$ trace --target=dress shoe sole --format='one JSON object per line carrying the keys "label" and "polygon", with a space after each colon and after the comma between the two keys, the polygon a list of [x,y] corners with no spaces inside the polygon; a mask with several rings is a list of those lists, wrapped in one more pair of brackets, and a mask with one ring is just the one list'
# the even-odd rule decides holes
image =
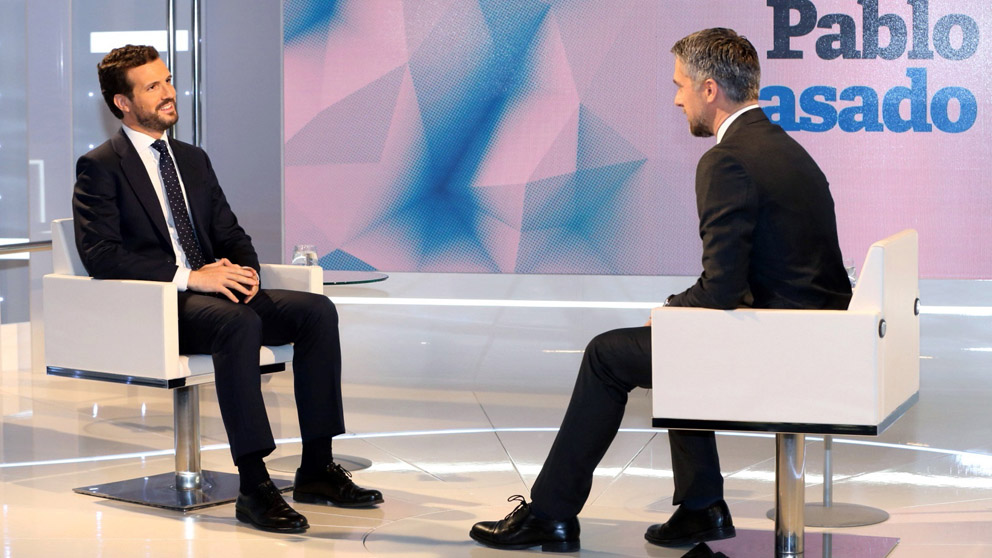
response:
{"label": "dress shoe sole", "polygon": [[721,540],[736,537],[736,532],[734,526],[728,527],[721,527],[695,533],[691,535],[675,539],[660,539],[652,537],[646,532],[645,539],[651,543],[660,546],[668,547],[683,546],[711,541]]}
{"label": "dress shoe sole", "polygon": [[369,502],[340,502],[329,499],[325,497],[312,494],[293,492],[293,500],[300,503],[327,505],[344,508],[371,508],[383,503],[384,499],[381,496]]}
{"label": "dress shoe sole", "polygon": [[298,527],[279,528],[261,525],[253,521],[248,514],[240,511],[236,511],[236,517],[238,521],[248,524],[260,530],[270,532],[290,534],[299,533],[303,533],[309,528],[308,524]]}
{"label": "dress shoe sole", "polygon": [[477,542],[485,546],[496,549],[505,550],[521,550],[539,546],[543,552],[552,552],[561,553],[576,552],[580,550],[580,540],[571,541],[536,543],[510,544],[498,543],[486,540],[476,536],[475,533],[470,532],[470,537]]}

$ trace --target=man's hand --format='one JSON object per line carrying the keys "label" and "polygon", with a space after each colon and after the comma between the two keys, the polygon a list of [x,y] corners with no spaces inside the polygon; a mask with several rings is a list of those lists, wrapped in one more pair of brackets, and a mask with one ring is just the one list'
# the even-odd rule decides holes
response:
{"label": "man's hand", "polygon": [[250,290],[248,296],[242,301],[246,304],[251,301],[258,292],[260,288],[260,279],[255,269],[247,266],[240,266],[245,270],[249,271],[252,275],[255,281],[255,283]]}
{"label": "man's hand", "polygon": [[191,272],[187,285],[189,289],[200,292],[213,293],[220,293],[236,304],[238,300],[232,291],[236,291],[246,296],[245,302],[249,301],[257,292],[259,287],[259,282],[257,274],[254,269],[233,264],[228,259],[224,258],[218,261],[204,266],[197,270]]}

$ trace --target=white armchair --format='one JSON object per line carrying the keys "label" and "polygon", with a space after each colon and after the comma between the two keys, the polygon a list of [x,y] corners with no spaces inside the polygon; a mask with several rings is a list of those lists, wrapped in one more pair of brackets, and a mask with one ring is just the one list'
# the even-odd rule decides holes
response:
{"label": "white armchair", "polygon": [[[201,470],[198,400],[198,384],[213,382],[213,365],[210,355],[184,355],[179,353],[177,291],[171,283],[127,280],[97,280],[87,276],[75,246],[72,219],[60,219],[52,222],[53,273],[42,278],[45,319],[45,346],[47,373],[51,375],[173,389],[176,450],[176,471],[172,473],[74,489],[80,493],[184,511],[231,501],[237,496],[237,475]],[[262,264],[260,278],[265,287],[322,292],[322,270],[318,267]],[[282,371],[293,356],[292,345],[262,347],[260,361],[264,372]]]}
{"label": "white armchair", "polygon": [[677,429],[769,431],[777,434],[776,497],[776,557],[803,553],[804,443],[805,433],[875,435],[884,431],[918,400],[919,384],[919,333],[918,240],[916,231],[907,230],[871,245],[849,308],[845,311],[740,309],[728,311],[665,307],[652,311],[653,419],[654,426]]}

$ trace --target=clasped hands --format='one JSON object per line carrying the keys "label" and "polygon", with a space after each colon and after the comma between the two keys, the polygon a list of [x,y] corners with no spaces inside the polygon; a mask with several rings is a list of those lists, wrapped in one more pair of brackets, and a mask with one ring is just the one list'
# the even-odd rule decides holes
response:
{"label": "clasped hands", "polygon": [[239,302],[233,290],[244,295],[243,303],[248,303],[258,292],[260,283],[257,271],[250,267],[237,265],[224,258],[215,262],[205,265],[197,270],[191,271],[188,281],[188,288],[195,291],[221,294],[233,302]]}

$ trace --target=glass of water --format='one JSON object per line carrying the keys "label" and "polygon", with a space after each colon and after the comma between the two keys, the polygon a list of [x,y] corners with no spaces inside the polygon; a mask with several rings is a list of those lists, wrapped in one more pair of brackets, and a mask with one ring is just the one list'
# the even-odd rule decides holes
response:
{"label": "glass of water", "polygon": [[857,269],[855,263],[853,259],[845,259],[844,262],[845,269],[852,288],[855,287],[857,280]]}
{"label": "glass of water", "polygon": [[318,265],[318,256],[314,245],[304,244],[294,246],[293,257],[291,263],[295,265],[299,265],[314,266]]}

